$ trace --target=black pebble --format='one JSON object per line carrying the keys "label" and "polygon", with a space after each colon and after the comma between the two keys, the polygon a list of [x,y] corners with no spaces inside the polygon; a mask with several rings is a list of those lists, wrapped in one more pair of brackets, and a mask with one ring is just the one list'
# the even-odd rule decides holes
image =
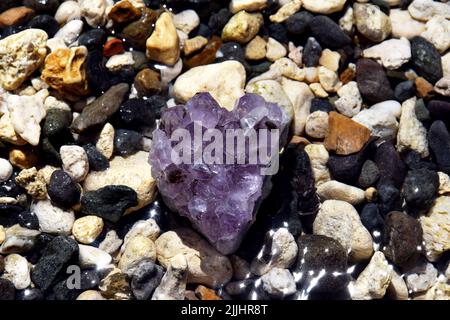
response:
{"label": "black pebble", "polygon": [[211,29],[213,33],[220,35],[223,28],[232,16],[232,13],[226,8],[224,8],[213,14],[209,19],[208,25],[210,29]]}
{"label": "black pebble", "polygon": [[[119,110],[119,117],[122,122],[127,126],[143,126],[141,125],[149,126],[153,126],[156,119],[160,114],[157,110],[153,110],[149,104],[150,101],[148,100],[134,98],[128,100],[123,103]],[[162,104],[165,105],[165,99]]]}
{"label": "black pebble", "polygon": [[428,133],[428,140],[430,148],[433,154],[440,171],[450,174],[450,135],[445,125],[442,121],[435,121],[431,126]]}
{"label": "black pebble", "polygon": [[213,33],[212,31],[206,24],[200,23],[198,27],[193,30],[190,34],[191,37],[200,36],[202,36],[206,38],[206,39],[210,39],[211,38]]}
{"label": "black pebble", "polygon": [[430,110],[427,108],[423,99],[418,99],[415,106],[415,113],[418,120],[424,122],[429,121],[431,118]]}
{"label": "black pebble", "polygon": [[398,101],[403,102],[408,99],[414,96],[415,96],[416,90],[414,82],[410,80],[399,83],[395,88],[394,93],[395,97]]}
{"label": "black pebble", "polygon": [[30,28],[41,29],[45,31],[48,35],[50,39],[51,38],[56,34],[59,29],[59,25],[58,23],[52,16],[48,15],[40,15],[36,16],[27,23],[27,27]]}
{"label": "black pebble", "polygon": [[409,208],[413,210],[421,209],[426,210],[430,208],[433,203],[437,193],[439,186],[439,178],[437,172],[426,169],[418,169],[409,171],[404,181],[402,193],[405,200]]}
{"label": "black pebble", "polygon": [[17,185],[15,181],[15,177],[17,176],[17,172],[16,172],[6,181],[0,183],[0,197],[10,197],[15,198],[24,191],[23,190],[20,186]]}
{"label": "black pebble", "polygon": [[313,99],[311,102],[310,112],[312,113],[316,111],[323,111],[328,113],[334,110],[334,106],[326,99],[314,98]]}
{"label": "black pebble", "polygon": [[397,152],[394,145],[389,141],[383,143],[377,148],[375,156],[375,161],[380,171],[380,175],[381,179],[391,180],[398,189],[403,183],[404,178],[406,174],[406,167],[404,163]]}
{"label": "black pebble", "polygon": [[385,71],[381,65],[374,61],[366,58],[358,59],[356,66],[356,81],[361,94],[364,100],[371,104],[375,104],[387,100],[393,100],[395,97]]}
{"label": "black pebble", "polygon": [[91,143],[90,143],[83,145],[83,148],[86,152],[88,158],[90,170],[95,171],[103,171],[109,168],[109,162],[107,158],[96,148],[96,146]]}
{"label": "black pebble", "polygon": [[281,43],[288,43],[289,41],[286,28],[281,24],[270,24],[268,28],[268,35]]}
{"label": "black pebble", "polygon": [[314,16],[310,13],[306,11],[300,11],[291,16],[287,19],[285,23],[287,30],[291,33],[295,35],[300,35],[304,33],[307,29],[309,24],[313,18]]}
{"label": "black pebble", "polygon": [[308,38],[308,39],[304,48],[303,63],[304,63],[306,67],[314,67],[318,66],[322,51],[322,48],[318,42],[312,37]]}
{"label": "black pebble", "polygon": [[37,230],[39,229],[39,221],[37,217],[34,212],[27,210],[25,210],[18,215],[18,219],[19,225],[25,228]]}
{"label": "black pebble", "polygon": [[402,206],[401,203],[400,191],[394,184],[391,180],[387,179],[383,179],[378,183],[376,188],[377,190],[378,205],[381,215],[385,215],[391,211],[397,210],[401,210]]}
{"label": "black pebble", "polygon": [[81,200],[81,208],[84,213],[96,215],[114,223],[116,223],[127,209],[136,205],[137,205],[137,195],[135,191],[127,186],[119,185],[110,185],[94,191],[91,191],[84,194]]}
{"label": "black pebble", "polygon": [[14,284],[10,281],[6,279],[0,278],[0,300],[14,300],[15,296],[15,289]]}
{"label": "black pebble", "polygon": [[443,71],[442,67],[441,56],[436,48],[432,44],[422,37],[416,35],[411,41],[411,50],[412,56],[411,61],[414,69],[418,74],[422,76],[426,79],[433,84],[435,83],[443,77]]}
{"label": "black pebble", "polygon": [[384,227],[384,220],[380,213],[377,205],[373,203],[367,203],[363,208],[360,217],[362,223],[371,234],[374,241],[379,242],[382,238]]}
{"label": "black pebble", "polygon": [[119,129],[115,131],[114,142],[114,151],[115,153],[123,156],[128,155],[134,154],[139,150],[140,142],[142,138],[141,134],[135,131],[123,129]]}
{"label": "black pebble", "polygon": [[61,167],[62,161],[59,153],[48,137],[44,137],[41,141],[40,146],[41,152],[41,156],[46,162],[46,163],[57,167]]}
{"label": "black pebble", "polygon": [[437,100],[432,100],[428,102],[427,108],[429,111],[432,117],[436,120],[450,121],[450,103],[449,101]]}
{"label": "black pebble", "polygon": [[78,203],[80,199],[80,189],[76,183],[69,174],[62,170],[57,170],[52,173],[48,189],[48,193],[52,201],[58,206],[65,208],[69,208]]}
{"label": "black pebble", "polygon": [[96,49],[101,50],[103,46],[103,45],[106,41],[106,34],[104,30],[102,29],[91,29],[81,35],[78,40],[80,46],[86,46],[88,50],[92,50]]}
{"label": "black pebble", "polygon": [[32,280],[37,287],[45,291],[49,288],[57,276],[70,261],[74,258],[78,258],[78,244],[71,238],[64,236],[57,236],[48,244],[39,260],[31,272],[31,276]]}
{"label": "black pebble", "polygon": [[137,265],[136,270],[133,274],[131,281],[131,287],[133,294],[137,300],[148,300],[151,296],[158,285],[159,285],[164,274],[164,270],[161,266],[157,265],[151,260],[143,260]]}
{"label": "black pebble", "polygon": [[47,111],[42,128],[44,136],[50,137],[61,134],[65,134],[73,119],[72,112],[65,110],[53,108]]}
{"label": "black pebble", "polygon": [[102,53],[98,50],[94,50],[89,52],[86,61],[86,73],[88,81],[89,81],[90,87],[97,91],[99,94],[106,91],[111,87],[111,83],[110,76],[106,68]]}
{"label": "black pebble", "polygon": [[327,16],[320,15],[314,17],[310,22],[309,26],[310,26],[312,34],[323,46],[328,47],[333,49],[337,49],[343,47],[352,43],[351,38],[341,29],[337,23]]}
{"label": "black pebble", "polygon": [[363,165],[358,181],[360,186],[365,189],[370,187],[374,185],[378,180],[380,176],[380,173],[376,163],[371,160],[366,160]]}
{"label": "black pebble", "polygon": [[24,211],[25,210],[21,207],[17,205],[4,204],[0,204],[0,225],[4,226],[5,227],[9,227],[13,225],[18,223],[18,215]]}

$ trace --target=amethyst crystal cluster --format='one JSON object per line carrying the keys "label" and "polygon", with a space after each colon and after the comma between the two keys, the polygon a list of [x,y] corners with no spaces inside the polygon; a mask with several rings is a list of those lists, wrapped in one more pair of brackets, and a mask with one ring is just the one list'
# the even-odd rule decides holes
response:
{"label": "amethyst crystal cluster", "polygon": [[[153,145],[150,154],[150,162],[153,176],[157,181],[158,188],[166,203],[171,209],[188,218],[196,229],[200,232],[223,254],[229,254],[237,249],[253,220],[259,205],[270,189],[270,171],[264,170],[273,165],[278,159],[279,152],[286,142],[289,120],[287,114],[276,104],[267,102],[260,96],[253,94],[247,94],[242,97],[232,112],[220,107],[209,93],[199,93],[184,105],[179,105],[168,109],[162,114],[159,126],[153,133]],[[218,143],[211,154],[215,160],[211,162],[205,159],[206,151],[211,148],[213,142]],[[189,134],[190,140],[173,138],[180,129]],[[262,149],[271,162],[263,161],[260,153]],[[244,150],[240,149],[239,138],[244,138],[245,142]],[[236,134],[237,138],[230,141],[229,132]],[[174,152],[183,142],[183,152]],[[251,160],[256,151],[259,155],[256,162]],[[181,155],[185,161],[180,161],[173,154]],[[199,131],[203,140],[198,141]]]}

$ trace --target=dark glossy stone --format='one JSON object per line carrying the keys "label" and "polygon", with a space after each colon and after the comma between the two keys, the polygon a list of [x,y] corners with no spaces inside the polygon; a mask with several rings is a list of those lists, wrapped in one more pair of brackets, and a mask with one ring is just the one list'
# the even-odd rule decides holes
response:
{"label": "dark glossy stone", "polygon": [[154,25],[159,15],[157,11],[148,8],[144,9],[142,15],[140,19],[136,21],[131,23],[124,28],[120,34],[120,37],[125,39],[126,45],[138,50],[145,50],[146,46],[146,40],[149,38],[153,31]]}
{"label": "dark glossy stone", "polygon": [[380,176],[380,173],[376,163],[370,160],[366,160],[363,165],[358,181],[360,186],[365,189],[374,185],[378,180]]}
{"label": "dark glossy stone", "polygon": [[421,76],[433,84],[443,77],[443,72],[441,58],[440,54],[433,44],[432,44],[424,38],[419,36],[415,36],[411,41],[411,51],[412,55],[411,62],[415,71]]}
{"label": "dark glossy stone", "polygon": [[6,279],[0,278],[0,301],[3,300],[14,300],[15,296],[15,289],[14,284],[10,281]]}
{"label": "dark glossy stone", "polygon": [[422,228],[419,222],[414,218],[402,212],[398,212],[394,211],[389,213],[386,218],[384,235],[383,239],[384,247],[383,251],[386,257],[399,266],[407,266],[413,264],[417,259],[422,250],[419,249],[422,247]]}
{"label": "dark glossy stone", "polygon": [[133,274],[131,280],[131,289],[135,298],[138,300],[148,300],[151,296],[158,285],[159,285],[164,274],[164,270],[161,266],[157,265],[151,260],[142,260],[138,265],[135,272]]}
{"label": "dark glossy stone", "polygon": [[381,65],[370,59],[363,58],[358,60],[356,67],[356,80],[361,94],[364,100],[371,104],[375,104],[383,101],[395,99],[394,94],[385,71]]}
{"label": "dark glossy stone", "polygon": [[22,31],[26,29],[26,27],[24,26],[12,26],[5,28],[2,33],[2,37],[1,38],[3,39],[9,36],[17,33]]}
{"label": "dark glossy stone", "polygon": [[216,13],[215,13],[209,18],[208,25],[212,32],[218,35],[220,35],[222,31],[223,28],[232,16],[232,14],[227,8],[223,8]]}
{"label": "dark glossy stone", "polygon": [[450,174],[450,135],[445,125],[442,121],[439,120],[432,123],[428,133],[428,138],[429,146],[440,171]]}
{"label": "dark glossy stone", "polygon": [[404,181],[402,193],[408,207],[412,210],[428,210],[433,203],[436,197],[439,186],[439,177],[436,172],[423,168],[425,169],[418,169],[409,171]]}
{"label": "dark glossy stone", "polygon": [[112,87],[100,97],[85,107],[81,113],[72,124],[71,127],[74,131],[79,133],[96,126],[103,125],[119,108],[129,89],[129,85],[125,83],[121,83]]}
{"label": "dark glossy stone", "polygon": [[59,5],[60,4],[58,0],[23,0],[23,5],[33,9],[37,12],[41,13],[45,13],[54,14],[57,9]]}
{"label": "dark glossy stone", "polygon": [[403,183],[404,178],[406,173],[406,168],[404,163],[396,150],[394,145],[389,141],[387,141],[378,146],[375,156],[375,161],[380,171],[380,175],[381,179],[392,180],[395,186],[399,188]]}
{"label": "dark glossy stone", "polygon": [[0,225],[4,226],[6,228],[18,223],[18,215],[24,211],[25,210],[21,207],[17,205],[4,204],[0,204]]}
{"label": "dark glossy stone", "polygon": [[414,81],[409,80],[399,83],[395,88],[394,93],[395,97],[398,101],[403,102],[408,99],[414,96],[415,96],[416,90]]}
{"label": "dark glossy stone", "polygon": [[68,128],[72,122],[72,112],[65,110],[53,108],[53,109],[48,110],[42,127],[43,134],[48,137],[51,137],[55,135],[58,135],[68,130]]}
{"label": "dark glossy stone", "polygon": [[379,242],[382,238],[383,233],[384,229],[384,220],[380,213],[377,205],[373,203],[367,203],[363,208],[360,217],[362,223],[371,234],[372,237],[375,242]]}
{"label": "dark glossy stone", "polygon": [[81,199],[81,209],[84,213],[99,216],[111,222],[116,223],[127,209],[136,205],[137,205],[137,195],[135,191],[127,186],[119,185],[110,185],[97,190],[85,193]]}
{"label": "dark glossy stone", "polygon": [[31,271],[31,277],[36,286],[44,291],[48,289],[57,276],[73,258],[78,258],[78,244],[71,238],[64,236],[57,236],[47,245],[42,255],[37,263]]}
{"label": "dark glossy stone", "polygon": [[300,35],[304,33],[307,29],[310,23],[314,16],[310,13],[306,11],[300,11],[291,16],[287,19],[285,23],[287,30],[291,33],[295,35]]}
{"label": "dark glossy stone", "polygon": [[48,35],[51,39],[56,33],[59,29],[59,25],[58,23],[52,16],[48,15],[40,15],[36,16],[27,23],[27,28],[43,29]]}
{"label": "dark glossy stone", "polygon": [[[139,126],[146,125],[150,126],[155,123],[157,115],[147,104],[147,100],[134,98],[125,101],[122,105],[119,110],[119,118],[125,125],[130,126]],[[165,100],[164,103],[165,106]]]}
{"label": "dark glossy stone", "polygon": [[78,39],[78,42],[80,46],[84,46],[88,48],[90,51],[95,49],[100,50],[101,50],[106,40],[106,32],[102,29],[91,29],[82,34]]}
{"label": "dark glossy stone", "polygon": [[189,35],[190,37],[201,36],[205,37],[207,39],[211,38],[213,34],[212,30],[206,24],[200,23],[198,27],[191,31],[191,32]]}
{"label": "dark glossy stone", "polygon": [[139,150],[140,144],[142,137],[142,135],[136,131],[124,129],[116,129],[114,137],[114,151],[115,153],[123,156],[130,155],[135,153]]}
{"label": "dark glossy stone", "polygon": [[17,291],[16,294],[16,300],[33,301],[44,300],[44,296],[43,292],[39,289],[35,288],[28,288],[26,289]]}
{"label": "dark glossy stone", "polygon": [[27,252],[27,253],[26,257],[29,262],[33,264],[36,264],[43,253],[48,244],[55,238],[55,236],[45,233],[40,233],[35,240],[33,248],[32,249],[34,250]]}
{"label": "dark glossy stone", "polygon": [[27,210],[25,210],[18,215],[18,221],[19,225],[25,228],[37,230],[39,230],[39,221],[37,217],[34,212]]}
{"label": "dark glossy stone", "polygon": [[88,158],[90,170],[95,171],[103,171],[109,168],[109,162],[107,158],[96,148],[96,146],[91,143],[90,143],[83,145],[83,148],[86,152]]}
{"label": "dark glossy stone", "polygon": [[57,167],[61,166],[62,162],[61,158],[59,153],[53,145],[49,138],[44,137],[41,141],[41,142],[40,146],[41,150],[40,156],[44,159],[46,164],[52,165]]}
{"label": "dark glossy stone", "polygon": [[320,45],[314,38],[310,37],[308,39],[304,48],[303,57],[303,63],[304,63],[306,67],[314,67],[318,66],[319,62],[322,52],[322,48]]}
{"label": "dark glossy stone", "polygon": [[1,183],[0,184],[0,197],[10,197],[15,198],[21,193],[25,191],[21,188],[21,187],[17,185],[15,181],[15,177],[17,176],[17,173],[13,173],[13,174],[8,180]]}
{"label": "dark glossy stone", "polygon": [[57,170],[52,173],[50,180],[48,188],[48,193],[52,201],[58,206],[65,208],[69,208],[73,206],[79,202],[81,193],[80,189],[76,183],[69,174],[62,170]]}
{"label": "dark glossy stone", "polygon": [[106,67],[103,55],[99,50],[94,50],[89,52],[86,61],[86,75],[89,82],[89,87],[94,90],[98,93],[102,93],[108,90],[111,85],[110,76]]}
{"label": "dark glossy stone", "polygon": [[337,23],[327,16],[320,15],[314,17],[309,24],[313,37],[317,39],[322,46],[331,48],[336,49],[343,47],[352,43],[351,38],[341,29]]}
{"label": "dark glossy stone", "polygon": [[[303,274],[300,285],[305,294],[310,291],[319,292],[334,292],[340,290],[346,286],[349,280],[347,273],[347,255],[345,250],[340,243],[333,239],[322,235],[303,235],[298,240],[298,253],[297,262],[294,268],[295,272]],[[318,277],[321,270],[325,270],[323,277]],[[341,275],[336,276],[332,274],[336,272]]]}
{"label": "dark glossy stone", "polygon": [[327,99],[313,98],[311,102],[310,112],[312,113],[316,111],[323,111],[328,113],[334,110],[334,107]]}
{"label": "dark glossy stone", "polygon": [[377,188],[378,207],[382,215],[385,215],[391,211],[397,210],[401,210],[402,206],[401,195],[400,191],[394,184],[391,180],[387,179],[382,179],[377,185],[376,190]]}
{"label": "dark glossy stone", "polygon": [[281,43],[288,43],[289,39],[288,36],[287,31],[283,24],[272,24],[268,26],[268,35],[274,39]]}

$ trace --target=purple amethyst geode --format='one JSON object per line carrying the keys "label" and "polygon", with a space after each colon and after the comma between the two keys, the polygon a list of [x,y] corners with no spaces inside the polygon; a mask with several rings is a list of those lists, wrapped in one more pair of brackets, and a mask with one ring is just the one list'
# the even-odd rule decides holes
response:
{"label": "purple amethyst geode", "polygon": [[[261,202],[271,189],[271,174],[276,173],[279,152],[286,142],[290,117],[276,104],[267,102],[259,95],[247,94],[242,97],[232,111],[221,108],[209,93],[198,93],[184,105],[175,106],[164,111],[157,129],[153,133],[153,142],[150,154],[150,163],[152,167],[152,175],[156,179],[158,188],[165,202],[170,209],[188,218],[196,229],[200,232],[223,254],[230,254],[238,248],[246,232],[254,220],[255,215]],[[179,132],[189,133],[190,139],[179,138]],[[229,133],[235,134],[238,138],[230,139]],[[222,147],[211,148],[213,142]],[[207,151],[211,156],[206,158]],[[244,145],[239,138],[244,139]]]}

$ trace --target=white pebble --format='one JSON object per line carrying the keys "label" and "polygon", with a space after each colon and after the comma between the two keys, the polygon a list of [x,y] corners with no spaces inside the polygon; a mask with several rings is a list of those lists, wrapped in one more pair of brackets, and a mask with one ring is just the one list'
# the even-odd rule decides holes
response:
{"label": "white pebble", "polygon": [[73,43],[77,40],[83,28],[83,22],[80,20],[73,20],[69,22],[64,26],[55,34],[54,38],[61,38],[64,42],[68,46]]}
{"label": "white pebble", "polygon": [[83,181],[87,175],[89,171],[89,164],[87,155],[85,151],[82,147],[74,145],[61,146],[60,151],[61,158],[63,165],[63,169],[72,176],[73,179],[77,182]]}
{"label": "white pebble", "polygon": [[40,231],[52,234],[65,235],[69,235],[71,232],[73,224],[75,220],[74,212],[71,210],[64,210],[58,207],[52,205],[51,200],[38,200],[40,201],[33,202],[31,206],[31,211],[35,213],[38,219],[39,223]]}
{"label": "white pebble", "polygon": [[4,182],[8,180],[11,176],[13,172],[13,168],[11,164],[8,160],[1,158],[0,159],[0,182]]}
{"label": "white pebble", "polygon": [[81,12],[79,4],[75,1],[66,1],[62,3],[61,4],[56,12],[54,17],[56,21],[60,24],[64,24],[69,21],[74,20],[79,20],[81,17]]}

